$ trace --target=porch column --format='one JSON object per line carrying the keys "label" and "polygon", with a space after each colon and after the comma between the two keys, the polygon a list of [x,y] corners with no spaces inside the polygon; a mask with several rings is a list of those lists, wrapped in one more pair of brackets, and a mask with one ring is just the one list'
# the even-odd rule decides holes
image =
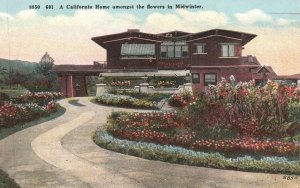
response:
{"label": "porch column", "polygon": [[67,95],[67,75],[63,74],[64,75],[61,75],[59,79],[60,80],[61,88],[60,86],[60,91],[63,95],[64,96],[66,97]]}
{"label": "porch column", "polygon": [[106,84],[96,84],[96,96],[100,96],[104,94],[106,91]]}
{"label": "porch column", "polygon": [[73,75],[69,74],[71,75],[67,75],[66,87],[67,89],[67,95],[65,96],[69,97],[73,97],[74,96],[73,83]]}

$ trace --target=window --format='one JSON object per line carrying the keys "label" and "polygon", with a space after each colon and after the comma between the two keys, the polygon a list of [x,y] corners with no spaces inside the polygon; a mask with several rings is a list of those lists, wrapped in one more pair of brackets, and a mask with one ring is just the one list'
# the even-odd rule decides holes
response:
{"label": "window", "polygon": [[171,42],[173,41],[166,41],[161,44],[161,57],[164,58],[183,58],[187,56],[188,54],[188,46],[187,46],[185,41]]}
{"label": "window", "polygon": [[194,53],[205,53],[205,44],[196,44],[196,52]]}
{"label": "window", "polygon": [[161,57],[166,58],[167,56],[167,46],[161,46]]}
{"label": "window", "polygon": [[222,57],[234,57],[235,55],[235,45],[233,44],[222,44]]}
{"label": "window", "polygon": [[121,49],[121,56],[126,57],[154,57],[155,55],[155,44],[122,44]]}
{"label": "window", "polygon": [[204,74],[204,84],[205,86],[212,85],[216,85],[217,83],[217,74],[213,73],[208,73],[210,74]]}
{"label": "window", "polygon": [[192,73],[192,83],[200,83],[200,74],[198,73]]}
{"label": "window", "polygon": [[174,57],[174,46],[167,46],[168,50],[167,51],[167,57]]}

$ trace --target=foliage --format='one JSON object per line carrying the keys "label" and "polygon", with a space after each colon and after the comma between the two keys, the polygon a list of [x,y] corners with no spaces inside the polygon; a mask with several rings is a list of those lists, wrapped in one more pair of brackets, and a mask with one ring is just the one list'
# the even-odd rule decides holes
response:
{"label": "foliage", "polygon": [[27,128],[33,126],[43,123],[52,119],[54,119],[64,114],[66,110],[66,109],[59,105],[58,104],[57,109],[55,112],[48,115],[48,114],[32,121],[28,122],[21,122],[15,126],[5,127],[0,128],[0,140],[10,135]]}
{"label": "foliage", "polygon": [[222,78],[222,81],[215,86],[211,86],[191,105],[184,109],[184,116],[190,116],[192,122],[201,121],[203,126],[210,127],[220,127],[232,130],[237,133],[239,137],[265,137],[274,139],[286,136],[286,131],[288,123],[296,119],[299,108],[300,91],[296,87],[292,86],[283,85],[269,81],[267,83],[264,87],[259,88],[254,86],[254,82],[253,81],[235,84],[234,80],[228,81]]}
{"label": "foliage", "polygon": [[152,101],[158,102],[162,100],[170,97],[170,94],[154,93],[148,93],[132,92],[124,91],[113,90],[109,90],[108,92],[109,94],[120,95],[127,95],[134,98],[147,100]]}
{"label": "foliage", "polygon": [[[179,146],[195,150],[206,151],[217,151],[230,156],[234,155],[247,154],[245,155],[286,156],[292,157],[298,155],[300,151],[300,145],[292,142],[262,140],[251,138],[230,138],[224,139],[224,137],[215,139],[209,138],[198,139],[197,134],[196,127],[192,127],[189,123],[190,119],[179,116],[174,112],[158,112],[138,113],[134,113],[113,113],[110,117],[106,128],[109,133],[118,138],[136,141],[152,142],[159,144],[168,144],[176,146]],[[207,130],[210,131],[215,134],[214,130]],[[205,132],[201,134],[207,134]]]}
{"label": "foliage", "polygon": [[171,88],[175,87],[175,82],[173,81],[159,81],[155,83],[155,87],[160,87]]}
{"label": "foliage", "polygon": [[0,114],[1,124],[0,126],[3,126],[10,127],[20,123],[27,122],[31,121],[38,118],[42,116],[48,115],[51,113],[56,111],[58,106],[53,100],[57,99],[61,97],[61,93],[59,93],[40,92],[42,93],[30,93],[23,95],[16,99],[14,99],[10,102],[7,102],[0,106]]}
{"label": "foliage", "polygon": [[105,94],[96,98],[96,102],[102,104],[115,106],[122,107],[132,108],[151,109],[157,109],[161,108],[161,107],[165,101],[170,95],[168,94],[164,94],[154,93],[150,94],[144,93],[130,92],[124,91],[108,90],[109,94]]}
{"label": "foliage", "polygon": [[187,105],[193,101],[195,99],[189,91],[185,90],[182,91],[178,94],[173,95],[169,100],[169,104],[172,106],[177,107],[183,107]]}
{"label": "foliage", "polygon": [[48,103],[48,102],[62,98],[62,93],[58,92],[36,92],[34,93],[30,92],[25,94],[19,97],[12,100],[15,103],[36,103],[40,105],[43,105]]}
{"label": "foliage", "polygon": [[3,101],[8,101],[10,97],[8,97],[10,96],[5,93],[1,92],[0,93],[0,105],[1,105],[5,102]]}
{"label": "foliage", "polygon": [[[120,139],[127,139],[116,143],[101,143],[99,144],[110,149],[117,150],[123,142],[130,143],[134,143],[147,145],[160,144],[161,146],[155,145],[158,147],[182,147],[188,149],[189,155],[184,156],[182,153],[174,155],[155,150],[140,150],[140,148],[131,148],[129,143],[128,153],[152,159],[156,159],[168,161],[174,161],[186,164],[200,164],[204,166],[211,166],[221,168],[229,168],[245,170],[252,170],[278,172],[295,172],[300,173],[299,168],[299,164],[300,142],[283,141],[283,137],[291,136],[295,133],[299,132],[299,106],[300,94],[299,90],[292,85],[285,85],[268,81],[266,85],[260,88],[255,86],[253,81],[236,83],[232,76],[229,81],[224,79],[215,86],[211,86],[196,99],[189,102],[181,103],[183,107],[179,108],[177,112],[162,112],[130,113],[120,112],[114,113],[108,118],[108,122],[106,126],[106,131],[116,138],[110,137],[115,140]],[[210,152],[209,156],[200,159],[196,159],[189,154],[201,151]],[[296,160],[294,164],[296,168],[292,167],[290,160]],[[218,152],[216,156],[210,156],[210,154]],[[120,150],[124,150],[123,145]],[[228,159],[224,157],[232,157]]]}
{"label": "foliage", "polygon": [[117,81],[115,82],[111,82],[110,84],[111,86],[122,87],[130,87],[131,86],[131,82],[129,81]]}
{"label": "foliage", "polygon": [[93,139],[96,144],[104,148],[125,154],[131,155],[153,160],[157,160],[188,165],[211,167],[225,169],[230,169],[247,171],[266,172],[279,173],[300,174],[300,163],[297,161],[291,161],[284,157],[263,157],[256,159],[250,156],[246,156],[234,158],[227,158],[220,154],[211,152],[209,153],[197,151],[190,150],[179,147],[168,145],[159,145],[151,143],[140,142],[124,140],[119,139],[112,136],[106,132],[102,130],[97,130],[93,136]]}
{"label": "foliage", "polygon": [[115,106],[122,107],[132,108],[151,109],[158,109],[157,102],[153,101],[149,101],[144,99],[139,99],[131,97],[127,95],[118,95],[108,94],[104,94],[104,95],[97,97],[96,98],[96,102],[102,104]]}
{"label": "foliage", "polygon": [[95,96],[96,94],[96,84],[99,83],[99,76],[86,76],[86,84],[88,96]]}
{"label": "foliage", "polygon": [[300,122],[300,103],[298,102],[291,102],[290,104],[289,102],[288,109],[289,115],[288,119],[291,121],[293,121]]}
{"label": "foliage", "polygon": [[20,185],[17,184],[14,180],[9,177],[7,173],[0,169],[0,187],[3,188],[21,188]]}
{"label": "foliage", "polygon": [[59,85],[58,78],[56,74],[50,71],[54,64],[50,61],[44,61],[42,57],[42,60],[38,64],[34,63],[25,62],[19,61],[7,61],[2,62],[0,59],[0,64],[3,63],[3,67],[7,70],[7,72],[3,79],[5,84],[11,87],[15,85],[24,87],[31,91],[59,91]]}

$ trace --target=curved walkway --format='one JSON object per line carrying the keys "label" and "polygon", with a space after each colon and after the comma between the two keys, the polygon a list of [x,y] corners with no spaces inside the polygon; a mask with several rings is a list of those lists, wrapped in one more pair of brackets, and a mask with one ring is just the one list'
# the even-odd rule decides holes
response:
{"label": "curved walkway", "polygon": [[60,101],[61,105],[67,108],[66,114],[58,118],[24,130],[16,133],[0,141],[0,167],[4,170],[23,187],[33,188],[36,187],[74,187],[231,187],[267,187],[291,187],[299,188],[300,184],[300,176],[295,180],[285,180],[282,175],[240,172],[234,171],[213,169],[172,164],[156,161],[151,161],[121,154],[112,152],[101,148],[94,144],[91,138],[92,133],[98,126],[103,125],[106,121],[106,117],[109,113],[118,108],[113,108],[96,105],[89,102],[87,98],[80,98],[80,103],[86,106],[74,106],[68,103],[67,99]]}

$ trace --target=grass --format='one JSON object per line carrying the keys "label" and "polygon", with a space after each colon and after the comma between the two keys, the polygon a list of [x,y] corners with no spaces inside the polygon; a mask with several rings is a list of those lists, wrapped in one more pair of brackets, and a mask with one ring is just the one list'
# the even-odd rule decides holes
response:
{"label": "grass", "polygon": [[17,184],[14,180],[9,177],[7,173],[6,173],[2,170],[0,168],[0,188],[21,188],[21,186]]}
{"label": "grass", "polygon": [[6,127],[0,128],[0,140],[16,132],[23,130],[32,126],[40,124],[45,122],[56,118],[64,114],[66,110],[64,107],[59,106],[56,112],[47,116],[42,117],[36,120],[22,124],[19,124],[12,127]]}
{"label": "grass", "polygon": [[0,91],[1,93],[5,93],[6,94],[12,98],[14,98],[27,93],[30,92],[26,89],[24,88],[1,88]]}

